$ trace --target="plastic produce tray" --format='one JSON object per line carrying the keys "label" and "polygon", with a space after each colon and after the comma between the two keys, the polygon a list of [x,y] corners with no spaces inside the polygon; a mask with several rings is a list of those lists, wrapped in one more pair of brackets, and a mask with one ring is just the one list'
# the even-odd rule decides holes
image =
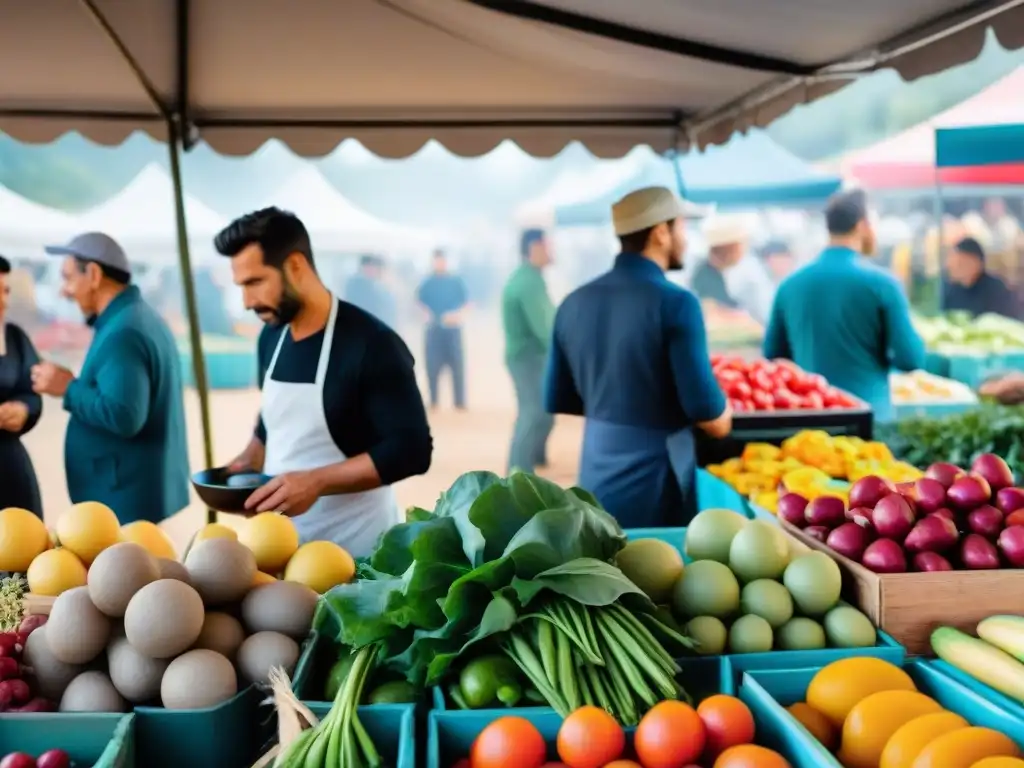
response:
{"label": "plastic produce tray", "polygon": [[820,430],[834,436],[855,436],[869,441],[873,435],[873,414],[870,406],[864,403],[861,407],[850,409],[813,411],[807,410],[743,413],[734,415],[732,432],[725,439],[713,439],[703,434],[700,430],[696,430],[696,443],[698,467],[719,463],[740,456],[746,443],[759,442],[779,445],[786,439],[803,430]]}
{"label": "plastic produce tray", "polygon": [[913,418],[924,418],[933,419],[960,414],[978,408],[978,402],[951,402],[949,403],[934,403],[926,404],[916,403],[896,404],[894,408],[896,421]]}
{"label": "plastic produce tray", "polygon": [[[753,670],[745,673],[740,684],[739,696],[751,709],[756,719],[775,718],[782,731],[780,739],[792,749],[798,764],[837,768],[842,768],[841,764],[800,724],[789,716],[778,718],[778,706],[785,707],[804,700],[809,683],[821,667],[783,670]],[[929,662],[914,659],[902,665],[914,681],[919,691],[935,699],[942,707],[963,717],[972,725],[991,728],[1007,735],[1020,745],[1024,745],[1024,721],[939,671]]]}
{"label": "plastic produce tray", "polygon": [[[970,690],[985,700],[1011,715],[1019,721],[1024,724],[1024,704],[1002,693],[979,681],[944,661],[935,659],[927,661],[929,668]],[[1024,746],[1024,741],[1020,742]]]}
{"label": "plastic produce tray", "polygon": [[168,710],[156,707],[136,707],[136,749],[138,764],[141,768],[249,768],[258,757],[266,741],[272,737],[276,722],[269,709],[260,710],[262,695],[251,685],[231,699],[214,707],[195,710]]}
{"label": "plastic produce tray", "polygon": [[41,713],[0,715],[0,756],[19,751],[37,757],[49,749],[64,749],[76,764],[96,768],[133,768],[146,765],[135,760],[135,715],[97,713]]}
{"label": "plastic produce tray", "polygon": [[[468,754],[473,741],[483,728],[499,716],[513,714],[526,718],[536,726],[550,745],[549,758],[555,758],[554,743],[562,720],[552,709],[507,710],[450,711],[434,711],[429,714],[426,768],[447,768]],[[788,744],[796,722],[777,704],[769,700],[755,714],[757,743],[778,750],[790,761],[794,768],[819,768],[820,763],[808,759]],[[722,661],[717,658],[687,660],[683,679],[696,704],[702,699],[721,691]],[[632,728],[626,734],[632,735]]]}
{"label": "plastic produce tray", "polygon": [[[390,768],[416,768],[416,742],[414,705],[392,704],[359,708],[359,718],[385,763]],[[323,702],[306,702],[310,709],[317,717],[324,718],[332,706]]]}

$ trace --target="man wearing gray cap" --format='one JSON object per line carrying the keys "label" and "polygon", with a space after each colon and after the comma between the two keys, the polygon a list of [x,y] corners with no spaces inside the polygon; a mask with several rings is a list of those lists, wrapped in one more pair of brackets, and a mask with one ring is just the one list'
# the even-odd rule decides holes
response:
{"label": "man wearing gray cap", "polygon": [[856,190],[838,194],[829,201],[825,216],[830,238],[829,246],[811,263],[789,276],[778,288],[762,346],[766,358],[788,358],[807,371],[825,376],[829,383],[871,404],[876,420],[889,420],[893,414],[889,385],[890,370],[908,371],[924,367],[925,346],[912,325],[907,299],[896,277],[864,259],[875,252],[875,234],[869,218],[865,193]]}
{"label": "man wearing gray cap", "polygon": [[38,363],[31,372],[35,392],[60,398],[70,416],[65,441],[65,464],[69,496],[72,502],[98,501],[109,506],[123,523],[139,520],[159,521],[188,506],[188,462],[180,364],[174,338],[161,316],[143,301],[139,289],[131,283],[131,268],[123,249],[108,235],[93,232],[80,235],[65,245],[46,247],[47,253],[63,257],[61,295],[77,304],[95,333],[78,378],[68,369],[51,362]]}
{"label": "man wearing gray cap", "polygon": [[666,188],[652,187],[631,192],[613,206],[612,218],[622,249],[611,271],[569,294],[557,312],[549,360],[545,403],[549,411],[587,417],[579,480],[625,528],[685,526],[696,512],[696,466],[693,428],[697,427],[713,437],[725,437],[731,429],[732,413],[711,369],[701,305],[695,294],[668,281],[665,272],[682,268],[685,243],[685,213],[682,201]]}

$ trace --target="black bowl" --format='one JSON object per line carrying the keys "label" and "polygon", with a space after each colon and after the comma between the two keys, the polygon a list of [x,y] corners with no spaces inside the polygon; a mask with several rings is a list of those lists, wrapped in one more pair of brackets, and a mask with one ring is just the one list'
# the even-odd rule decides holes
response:
{"label": "black bowl", "polygon": [[[232,473],[226,466],[197,472],[191,478],[192,484],[201,500],[210,508],[218,512],[233,513],[246,513],[245,502],[254,490],[272,479],[269,475],[253,472]],[[240,484],[228,484],[233,481]]]}

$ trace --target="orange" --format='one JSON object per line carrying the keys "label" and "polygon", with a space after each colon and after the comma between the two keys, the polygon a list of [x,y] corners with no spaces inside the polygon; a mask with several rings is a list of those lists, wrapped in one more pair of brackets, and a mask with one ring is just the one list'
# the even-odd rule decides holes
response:
{"label": "orange", "polygon": [[931,698],[915,691],[881,691],[865,698],[851,710],[843,726],[841,747],[838,756],[839,761],[847,768],[878,768],[884,750],[889,740],[901,726],[920,716],[942,712],[942,707]]}
{"label": "orange", "polygon": [[82,502],[74,505],[59,517],[56,527],[57,536],[61,545],[75,554],[88,567],[102,551],[122,540],[120,525],[113,510],[100,502]]}
{"label": "orange", "polygon": [[278,573],[283,571],[291,558],[296,553],[300,544],[298,531],[290,518],[275,512],[264,512],[253,517],[244,525],[239,533],[238,540],[253,551],[259,570],[269,573]]}
{"label": "orange", "polygon": [[593,706],[584,706],[574,711],[563,721],[557,736],[557,749],[559,757],[569,768],[603,768],[607,763],[620,757],[625,749],[625,735],[621,727],[611,715],[603,709]]}
{"label": "orange", "polygon": [[85,586],[87,582],[87,572],[85,567],[75,554],[64,548],[45,550],[35,558],[29,566],[26,575],[30,592],[37,595],[56,597],[68,589]]}
{"label": "orange", "polygon": [[984,758],[995,757],[1020,757],[1020,751],[1016,744],[1005,735],[991,729],[980,727],[969,727],[955,730],[938,737],[928,744],[918,755],[912,764],[912,768],[972,768]]}
{"label": "orange", "polygon": [[921,716],[911,720],[898,728],[887,741],[879,762],[879,768],[911,768],[916,757],[929,743],[940,736],[958,729],[968,727],[968,723],[963,717],[946,711]]}
{"label": "orange", "polygon": [[706,733],[704,725],[696,711],[683,702],[669,700],[658,703],[641,719],[634,736],[634,747],[640,763],[646,768],[680,768],[699,759],[706,745]]}
{"label": "orange", "polygon": [[516,716],[505,716],[497,719],[485,727],[473,742],[470,753],[470,763],[473,768],[540,768],[546,760],[546,745],[542,736],[535,726],[524,718]]}
{"label": "orange", "polygon": [[279,580],[272,575],[257,570],[254,575],[252,587],[275,583]]}
{"label": "orange", "polygon": [[604,768],[643,768],[640,764],[628,759],[623,759],[621,760],[616,760],[605,765]]}
{"label": "orange", "polygon": [[808,730],[814,738],[830,751],[834,750],[838,743],[838,731],[824,715],[804,702],[798,702],[786,708],[789,714]]}
{"label": "orange", "polygon": [[722,754],[713,764],[713,768],[791,768],[790,763],[775,751],[756,745],[742,745],[732,747]]}
{"label": "orange", "polygon": [[1024,760],[1013,757],[997,757],[986,758],[974,764],[969,768],[1024,768]]}
{"label": "orange", "polygon": [[730,747],[753,742],[755,731],[754,719],[748,707],[740,699],[726,695],[715,695],[704,700],[697,708],[697,713],[704,725],[706,734],[705,758],[712,759]]}
{"label": "orange", "polygon": [[23,573],[27,570],[35,557],[45,551],[49,544],[49,534],[42,520],[30,511],[12,507],[0,510],[0,571],[7,571]]}
{"label": "orange", "polygon": [[284,572],[284,579],[304,584],[320,594],[325,593],[335,586],[352,581],[355,575],[355,562],[348,552],[333,542],[325,541],[311,541],[301,546],[289,560]]}
{"label": "orange", "polygon": [[132,542],[138,544],[148,551],[154,557],[176,560],[177,556],[173,543],[164,531],[158,525],[149,521],[141,520],[122,526],[121,531],[123,541]]}
{"label": "orange", "polygon": [[916,691],[914,683],[904,670],[886,661],[871,657],[848,657],[829,664],[817,672],[807,689],[806,703],[823,714],[837,729],[841,729],[846,718],[855,705],[872,694],[882,691],[895,690]]}

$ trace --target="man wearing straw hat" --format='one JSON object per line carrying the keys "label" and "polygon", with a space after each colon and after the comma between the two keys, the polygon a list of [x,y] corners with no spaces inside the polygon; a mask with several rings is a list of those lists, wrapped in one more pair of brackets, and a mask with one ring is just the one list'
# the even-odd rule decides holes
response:
{"label": "man wearing straw hat", "polygon": [[545,404],[550,412],[586,416],[586,424],[579,480],[625,528],[685,525],[696,512],[694,426],[714,437],[723,437],[731,431],[732,413],[711,369],[701,307],[695,295],[667,280],[666,272],[682,269],[685,240],[685,204],[667,188],[649,187],[630,193],[612,207],[612,219],[622,248],[611,271],[571,293],[557,312],[548,369]]}

